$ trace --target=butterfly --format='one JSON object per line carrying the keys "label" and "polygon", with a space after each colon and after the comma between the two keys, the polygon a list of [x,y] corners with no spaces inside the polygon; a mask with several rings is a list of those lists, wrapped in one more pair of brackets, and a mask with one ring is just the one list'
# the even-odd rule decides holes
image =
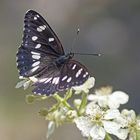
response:
{"label": "butterfly", "polygon": [[30,10],[26,12],[24,20],[24,29],[22,43],[17,52],[17,67],[20,76],[31,79],[36,79],[34,80],[33,89],[33,93],[40,95],[47,95],[47,96],[54,93],[58,91],[64,91],[74,86],[78,86],[83,84],[89,77],[90,76],[88,71],[86,67],[84,66],[79,62],[75,60],[73,60],[74,53],[69,53],[65,54],[63,47],[60,41],[57,36],[49,25],[46,21],[40,14],[33,10]]}

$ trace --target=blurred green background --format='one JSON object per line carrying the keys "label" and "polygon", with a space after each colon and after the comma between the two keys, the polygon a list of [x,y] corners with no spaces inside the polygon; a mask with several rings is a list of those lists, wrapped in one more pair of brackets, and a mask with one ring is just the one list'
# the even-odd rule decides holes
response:
{"label": "blurred green background", "polygon": [[[122,90],[128,93],[130,97],[129,103],[123,107],[132,108],[139,112],[140,112],[140,98],[139,94],[140,88],[140,18],[140,0],[64,0],[21,0],[23,1],[15,0],[1,0],[0,3],[0,75],[0,140],[45,140],[45,138],[47,127],[47,123],[36,114],[42,104],[38,103],[33,105],[26,104],[24,98],[26,93],[32,92],[31,90],[23,91],[23,89],[16,89],[14,88],[18,80],[18,73],[16,67],[15,57],[17,49],[21,45],[22,36],[23,20],[25,12],[29,9],[33,9],[39,12],[48,22],[58,35],[67,53],[72,46],[72,42],[76,35],[77,28],[79,27],[81,31],[79,35],[73,50],[75,52],[102,53],[102,57],[82,56],[74,56],[85,65],[96,79],[96,86],[107,84],[113,85],[114,90]],[[53,140],[82,140],[80,133],[73,125],[65,125],[58,128],[55,133],[51,138]]]}

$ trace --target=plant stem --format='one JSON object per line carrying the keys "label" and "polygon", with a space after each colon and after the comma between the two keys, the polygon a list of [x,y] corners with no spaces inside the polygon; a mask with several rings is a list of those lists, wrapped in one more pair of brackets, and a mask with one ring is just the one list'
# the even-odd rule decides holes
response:
{"label": "plant stem", "polygon": [[106,133],[105,139],[108,140],[112,140],[112,139],[108,133]]}
{"label": "plant stem", "polygon": [[82,92],[81,98],[81,102],[80,106],[78,110],[78,115],[81,115],[82,111],[81,113],[82,109],[86,108],[85,107],[87,102],[87,94],[84,92]]}
{"label": "plant stem", "polygon": [[59,104],[62,104],[69,109],[72,110],[72,108],[68,102],[67,101],[67,100],[61,97],[57,94],[54,94],[53,96],[57,101]]}

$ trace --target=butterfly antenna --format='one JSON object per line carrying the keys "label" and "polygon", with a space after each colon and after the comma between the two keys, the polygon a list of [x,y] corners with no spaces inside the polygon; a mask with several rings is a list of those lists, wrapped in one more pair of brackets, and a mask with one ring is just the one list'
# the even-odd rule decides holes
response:
{"label": "butterfly antenna", "polygon": [[80,31],[80,28],[78,28],[76,33],[76,37],[73,39],[72,45],[70,51],[71,54],[72,52],[72,50],[74,46],[77,39],[78,35]]}
{"label": "butterfly antenna", "polygon": [[88,55],[97,56],[101,56],[101,54],[99,53],[95,54],[97,53],[93,54],[95,53],[78,53],[80,52],[76,53],[73,53],[72,50],[75,44],[77,38],[80,31],[80,29],[78,27],[76,34],[76,36],[73,41],[72,46],[70,50],[70,54],[71,53],[75,55]]}
{"label": "butterfly antenna", "polygon": [[97,53],[93,54],[95,53],[74,53],[74,55],[88,55],[97,56],[101,56],[101,54],[99,53],[95,54]]}

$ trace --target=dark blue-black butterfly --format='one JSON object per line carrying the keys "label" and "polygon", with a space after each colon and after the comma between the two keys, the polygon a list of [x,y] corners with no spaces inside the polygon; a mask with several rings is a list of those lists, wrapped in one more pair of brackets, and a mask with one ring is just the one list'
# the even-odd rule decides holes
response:
{"label": "dark blue-black butterfly", "polygon": [[63,48],[63,47],[60,41],[54,32],[42,16],[38,13],[32,10],[30,10],[25,14],[24,23],[24,27],[23,40],[21,45],[17,53],[17,67],[19,71],[20,76],[21,76],[32,79],[31,78],[37,79],[36,80],[33,85],[34,87],[33,91],[35,94],[44,95],[48,95],[52,94],[57,91],[63,91],[74,86],[78,86],[83,84],[89,77],[89,74],[87,69],[80,63],[79,62],[72,59],[74,54],[70,52],[71,53],[65,54]]}

